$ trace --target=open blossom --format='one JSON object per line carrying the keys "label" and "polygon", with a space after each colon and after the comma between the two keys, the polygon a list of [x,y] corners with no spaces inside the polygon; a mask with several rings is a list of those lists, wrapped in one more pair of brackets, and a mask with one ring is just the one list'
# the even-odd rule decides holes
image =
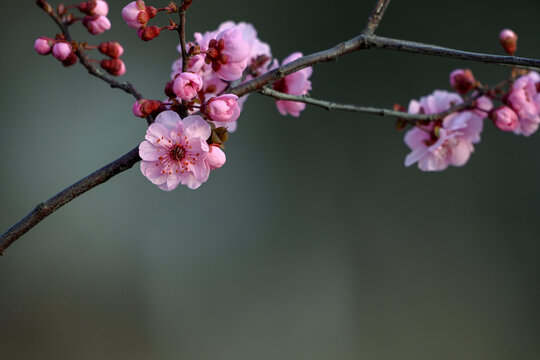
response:
{"label": "open blossom", "polygon": [[506,103],[515,111],[518,116],[518,126],[515,128],[514,133],[529,136],[538,130],[540,123],[540,95],[537,90],[537,85],[540,81],[540,76],[538,73],[531,71],[526,75],[519,78],[515,81],[506,99]]}
{"label": "open blossom", "polygon": [[201,76],[193,73],[183,72],[177,76],[174,80],[173,91],[180,99],[185,100],[191,100],[196,96],[198,91],[202,90],[203,82]]}
{"label": "open blossom", "polygon": [[[311,91],[311,82],[308,80],[312,73],[312,68],[308,67],[286,76],[273,84],[274,90],[284,93],[294,95],[306,95],[310,89]],[[289,114],[295,117],[299,116],[301,111],[305,109],[306,105],[305,103],[290,101],[279,100],[275,103],[280,114],[285,115]],[[291,62],[303,56],[301,52],[295,52],[283,60],[283,65]]]}
{"label": "open blossom", "polygon": [[100,15],[94,15],[90,16],[86,16],[83,20],[83,24],[91,34],[96,35],[103,33],[111,28],[111,24],[109,20],[106,16]]}
{"label": "open blossom", "polygon": [[247,66],[250,49],[249,45],[244,39],[241,31],[238,27],[234,27],[219,33],[216,38],[211,40],[206,44],[199,44],[202,52],[206,52],[205,62],[210,65],[220,78],[227,81],[231,81],[239,79]]}
{"label": "open blossom", "polygon": [[240,115],[240,108],[237,102],[238,96],[231,94],[227,94],[211,98],[203,107],[201,110],[203,112],[213,121],[218,122],[228,123],[236,121]]}
{"label": "open blossom", "polygon": [[[427,125],[419,125],[407,132],[404,141],[411,150],[405,160],[405,166],[409,166],[417,162],[420,170],[427,171],[440,171],[446,169],[449,165],[460,166],[465,165],[474,149],[473,144],[478,143],[483,126],[483,120],[473,111],[463,111],[450,114],[441,121],[431,122]],[[436,91],[431,95],[422,98],[418,101],[414,100],[410,102],[408,112],[416,114],[420,113],[431,114],[443,112],[453,105],[462,102],[461,98],[456,94],[449,93],[445,91]]]}
{"label": "open blossom", "polygon": [[210,149],[206,141],[211,135],[210,125],[201,117],[197,115],[189,116],[182,120],[175,111],[164,111],[157,116],[155,122],[148,127],[145,139],[139,146],[139,154],[142,158],[141,171],[149,180],[163,190],[169,191],[175,189],[180,183],[192,189],[196,189],[209,178],[210,166],[207,160]]}

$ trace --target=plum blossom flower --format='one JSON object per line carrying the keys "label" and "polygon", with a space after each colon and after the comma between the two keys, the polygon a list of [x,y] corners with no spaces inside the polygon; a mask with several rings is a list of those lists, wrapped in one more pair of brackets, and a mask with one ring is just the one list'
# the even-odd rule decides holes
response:
{"label": "plum blossom flower", "polygon": [[[463,166],[468,160],[474,149],[473,144],[480,142],[480,136],[483,126],[483,120],[473,111],[454,112],[447,116],[442,121],[431,122],[427,125],[419,125],[407,132],[404,140],[407,146],[412,150],[405,159],[405,166],[409,166],[417,162],[420,170],[427,171],[442,171],[450,165],[457,166]],[[418,101],[412,100],[409,105],[408,113],[416,113],[432,114],[445,111],[453,105],[463,102],[458,95],[444,91],[436,91],[431,95],[423,97]]]}
{"label": "plum blossom flower", "polygon": [[209,146],[206,141],[211,135],[210,125],[200,116],[194,115],[181,119],[175,111],[164,111],[157,116],[155,122],[148,127],[144,141],[139,145],[139,154],[142,158],[141,171],[149,180],[163,190],[169,191],[175,189],[180,183],[192,189],[196,189],[209,178],[210,166],[207,160],[210,150]]}
{"label": "plum blossom flower", "polygon": [[201,90],[203,85],[203,81],[200,75],[195,74],[193,73],[183,72],[178,75],[174,81],[173,90],[177,97],[183,100],[190,100],[194,98],[197,94],[197,92]]}
{"label": "plum blossom flower", "polygon": [[540,95],[537,90],[537,85],[540,81],[540,76],[538,73],[531,71],[526,75],[519,78],[515,81],[506,99],[506,103],[518,114],[518,125],[513,132],[519,135],[529,136],[538,130],[540,123]]}
{"label": "plum blossom flower", "polygon": [[227,81],[231,81],[239,79],[247,66],[250,49],[249,44],[244,40],[241,29],[234,27],[220,32],[215,39],[210,40],[207,44],[199,44],[202,52],[206,52],[205,62],[210,65],[211,64],[212,68],[220,78]]}
{"label": "plum blossom flower", "polygon": [[146,25],[148,21],[151,17],[148,13],[144,1],[138,0],[139,1],[134,1],[125,6],[122,10],[122,17],[129,27],[136,29],[138,29]]}
{"label": "plum blossom flower", "polygon": [[100,15],[93,15],[89,16],[85,16],[83,20],[83,24],[91,34],[96,35],[103,33],[111,28],[111,24],[109,20],[106,16]]}
{"label": "plum blossom flower", "polygon": [[[311,82],[308,80],[312,73],[312,67],[308,67],[286,76],[273,84],[274,90],[284,93],[294,95],[306,95],[310,89],[311,91]],[[289,114],[295,117],[299,116],[301,111],[305,109],[306,105],[305,103],[290,101],[279,100],[275,103],[280,114],[285,115]],[[299,51],[290,55],[283,60],[283,65],[291,62],[303,56]]]}
{"label": "plum blossom flower", "polygon": [[209,119],[217,123],[228,123],[235,122],[240,115],[240,108],[237,102],[238,96],[231,94],[227,94],[212,98],[202,107],[201,111],[207,115]]}

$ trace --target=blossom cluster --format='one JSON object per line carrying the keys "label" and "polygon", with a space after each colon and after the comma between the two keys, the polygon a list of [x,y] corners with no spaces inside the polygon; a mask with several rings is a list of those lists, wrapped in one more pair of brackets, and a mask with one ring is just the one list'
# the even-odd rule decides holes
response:
{"label": "blossom cluster", "polygon": [[[237,130],[237,123],[247,96],[241,98],[227,91],[236,85],[248,81],[278,66],[278,59],[273,59],[269,45],[258,38],[256,29],[249,23],[228,21],[222,24],[215,30],[194,34],[194,40],[186,44],[184,49],[180,44],[177,49],[182,55],[172,65],[171,80],[166,83],[164,91],[167,97],[165,101],[145,99],[136,100],[132,110],[134,115],[140,117],[154,116],[157,121],[148,128],[146,139],[140,146],[141,170],[148,179],[164,190],[172,190],[179,184],[184,184],[193,189],[198,187],[208,179],[209,170],[221,167],[225,163],[224,145],[229,133]],[[127,5],[122,13],[127,25],[136,29],[140,38],[146,41],[158,35],[162,29],[175,30],[171,25],[152,32],[157,35],[145,37],[143,32],[150,27],[147,23],[158,11],[171,9],[155,9],[147,5],[142,1],[135,1]],[[296,95],[306,94],[311,87],[310,77],[312,70],[308,68],[300,72],[286,76],[273,86],[286,93]],[[193,140],[191,134],[185,134],[188,128],[184,122],[196,119],[200,129],[202,120],[209,126],[197,135],[206,134],[203,139],[209,146],[197,146],[196,155],[190,153],[189,148],[177,139],[184,139],[199,144],[199,140]],[[278,101],[276,105],[280,113],[298,116],[306,104],[289,101]],[[154,126],[157,122],[163,125],[164,113],[169,125],[169,130],[175,132],[166,135],[162,127]],[[302,53],[294,53],[285,59],[284,64],[302,56]],[[162,138],[156,138],[154,133],[159,130]],[[182,113],[183,108],[187,109],[187,114]],[[172,123],[174,117],[176,122]]]}
{"label": "blossom cluster", "polygon": [[[540,75],[534,71],[524,72],[513,71],[509,80],[493,88],[481,85],[475,78],[470,69],[456,69],[450,75],[450,83],[456,93],[438,90],[429,95],[410,102],[407,113],[427,115],[440,114],[447,115],[433,121],[419,120],[410,124],[414,127],[405,134],[404,142],[412,151],[405,157],[405,167],[417,163],[420,170],[427,171],[441,171],[450,166],[461,166],[465,164],[474,150],[474,144],[479,143],[484,119],[489,118],[498,129],[519,135],[530,136],[538,130],[540,123]],[[506,28],[500,34],[500,42],[507,53],[513,55],[517,48],[517,34]],[[401,129],[406,123],[401,118],[398,122]],[[495,108],[493,104],[496,99],[502,104]]]}

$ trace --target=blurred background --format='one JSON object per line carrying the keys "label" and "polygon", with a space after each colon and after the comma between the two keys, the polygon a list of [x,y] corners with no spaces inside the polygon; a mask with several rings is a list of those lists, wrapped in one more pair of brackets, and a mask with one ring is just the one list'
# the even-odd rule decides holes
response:
{"label": "blurred background", "polygon": [[[526,138],[498,131],[486,120],[482,141],[466,166],[432,174],[402,166],[408,149],[403,142],[403,134],[394,130],[394,119],[309,108],[298,118],[279,116],[272,99],[253,94],[245,106],[238,128],[227,144],[227,164],[195,192],[184,187],[164,193],[142,176],[137,166],[61,208],[14,244],[0,261],[0,346],[2,359],[221,359],[291,360],[366,359],[375,360],[540,359],[540,133]],[[3,3],[3,40],[0,135],[1,169],[0,184],[0,232],[5,231],[40,202],[141,143],[146,129],[145,122],[131,115],[132,98],[89,75],[80,65],[65,69],[52,56],[41,57],[32,50],[35,38],[57,33],[54,23],[31,1]],[[519,34],[518,55],[540,58],[539,25],[540,4],[537,0],[447,1],[393,1],[377,33],[381,35],[500,55],[497,37],[501,28],[510,27]],[[457,67],[470,67],[482,83],[495,84],[510,71],[500,66],[377,50],[349,54],[335,63],[317,65],[312,76],[314,98],[390,108],[395,102],[405,104],[438,88],[449,89],[448,74]],[[308,0],[281,2],[196,0],[188,12],[188,33],[215,29],[224,20],[252,22],[279,60],[294,52],[313,53],[356,36],[364,26],[375,0],[329,2]],[[173,61],[178,57],[176,33],[166,33],[145,44],[123,22],[119,13],[127,1],[109,1],[112,29],[96,38],[75,25],[74,38],[97,43],[115,39],[125,46],[126,76],[147,97],[160,99]],[[147,5],[165,6],[167,1],[155,1]]]}

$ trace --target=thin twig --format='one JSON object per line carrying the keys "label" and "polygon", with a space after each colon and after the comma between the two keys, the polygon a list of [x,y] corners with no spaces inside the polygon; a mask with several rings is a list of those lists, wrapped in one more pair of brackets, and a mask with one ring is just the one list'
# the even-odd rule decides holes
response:
{"label": "thin twig", "polygon": [[361,35],[326,50],[305,56],[266,73],[256,78],[232,88],[229,92],[240,97],[248,93],[259,90],[264,86],[301,69],[325,62],[336,61],[343,55],[360,50],[376,48],[394,50],[427,55],[455,58],[472,61],[497,64],[499,65],[516,67],[520,68],[540,70],[540,60],[536,59],[508,56],[495,55],[464,51],[432,45],[371,35]]}
{"label": "thin twig", "polygon": [[472,104],[482,94],[479,93],[468,100],[454,106],[443,112],[434,114],[415,114],[387,109],[347,104],[341,104],[323,100],[315,99],[306,95],[300,96],[287,94],[273,90],[267,87],[264,87],[258,92],[264,95],[280,100],[300,102],[321,107],[329,111],[334,110],[339,110],[364,113],[390,117],[400,118],[405,120],[418,121],[433,121],[440,120],[452,113],[470,108]]}
{"label": "thin twig", "polygon": [[110,179],[114,176],[124,171],[129,169],[140,160],[138,147],[134,147],[130,152],[108,164],[65,189],[48,200],[37,205],[32,212],[31,212],[6,232],[0,236],[0,255],[3,255],[6,249],[15,241],[45,218],[50,215],[62,206],[86,192]]}
{"label": "thin twig", "polygon": [[391,0],[378,0],[374,7],[365,27],[361,34],[367,35],[373,35],[378,27],[389,4]]}
{"label": "thin twig", "polygon": [[[179,7],[178,12],[180,20],[180,24],[178,25],[177,30],[179,35],[182,59],[182,71],[185,72],[187,71],[189,62],[189,57],[186,50],[186,42],[185,38],[186,38],[185,32],[186,16],[186,8],[183,2],[182,6]],[[183,118],[188,115],[187,101],[182,100],[181,111],[181,117]]]}

